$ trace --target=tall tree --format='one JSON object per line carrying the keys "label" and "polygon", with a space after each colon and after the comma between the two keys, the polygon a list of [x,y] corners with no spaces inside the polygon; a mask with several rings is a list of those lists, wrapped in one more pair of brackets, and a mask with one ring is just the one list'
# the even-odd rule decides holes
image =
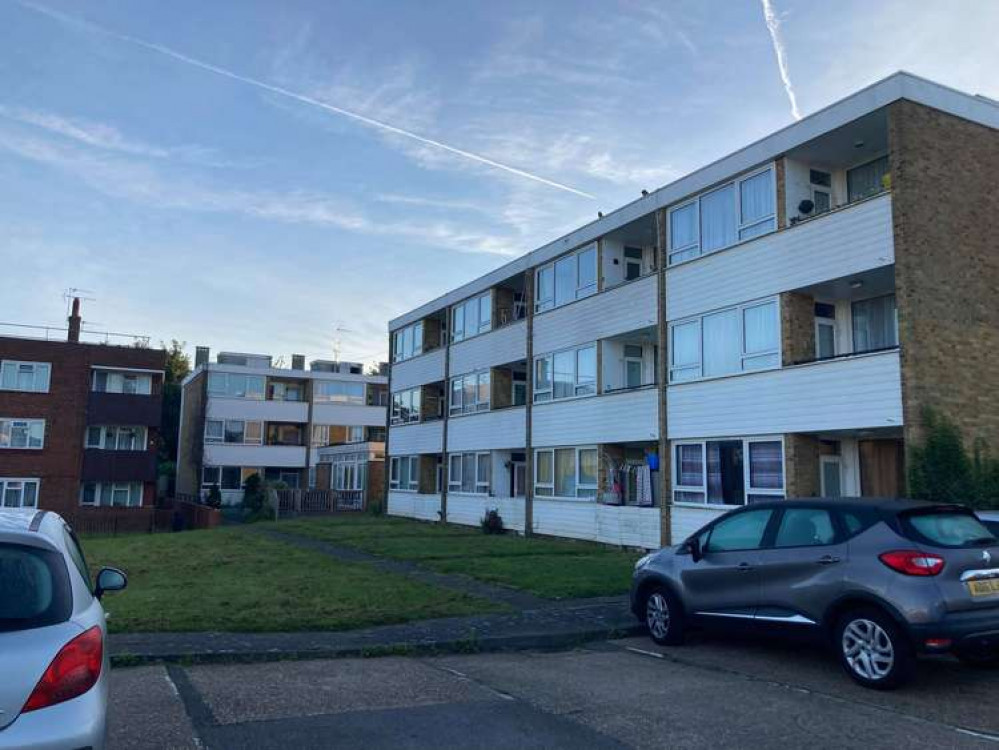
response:
{"label": "tall tree", "polygon": [[[182,381],[191,371],[191,360],[184,350],[186,343],[173,339],[169,346],[161,341],[161,345],[167,355],[163,391],[163,407],[161,431],[162,438],[159,451],[160,463],[176,463],[178,453]],[[172,467],[167,472],[173,474]]]}

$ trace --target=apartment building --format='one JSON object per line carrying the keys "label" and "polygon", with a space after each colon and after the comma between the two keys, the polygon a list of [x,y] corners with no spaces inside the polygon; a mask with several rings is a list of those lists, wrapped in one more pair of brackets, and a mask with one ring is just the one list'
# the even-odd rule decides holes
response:
{"label": "apartment building", "polygon": [[165,351],[133,346],[132,340],[122,345],[81,342],[82,323],[79,312],[79,299],[74,301],[65,340],[49,340],[31,336],[51,334],[51,329],[22,328],[24,336],[0,336],[0,504],[4,507],[38,507],[70,516],[100,507],[151,508],[156,499],[157,451],[162,405],[162,386],[166,357]]}
{"label": "apartment building", "polygon": [[813,496],[891,496],[905,493],[905,445],[919,440],[922,408],[932,406],[955,421],[969,442],[982,439],[999,449],[999,376],[994,365],[999,337],[999,308],[993,302],[999,279],[999,198],[988,182],[999,169],[999,104],[899,72],[389,322],[391,348],[388,509],[391,514],[474,525],[490,507],[498,509],[509,528],[652,549],[679,540],[727,509],[765,498]]}
{"label": "apartment building", "polygon": [[[362,364],[316,360],[306,369],[304,356],[293,355],[290,368],[277,366],[270,355],[223,352],[211,363],[209,349],[198,346],[194,371],[183,382],[177,478],[178,493],[204,495],[214,485],[218,485],[226,505],[242,501],[244,480],[257,472],[267,481],[281,481],[293,489],[317,487],[316,472],[321,449],[331,446],[354,444],[361,451],[381,452],[384,440],[388,395],[386,375],[366,375]],[[325,476],[342,476],[328,471]]]}

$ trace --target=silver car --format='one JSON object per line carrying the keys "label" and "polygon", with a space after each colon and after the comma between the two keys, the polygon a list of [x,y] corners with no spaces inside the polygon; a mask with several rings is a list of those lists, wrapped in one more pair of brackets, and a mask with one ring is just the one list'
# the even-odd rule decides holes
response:
{"label": "silver car", "polygon": [[109,664],[106,647],[106,617],[99,600],[104,592],[126,588],[125,574],[109,567],[101,570],[92,591],[87,566],[77,538],[61,517],[48,511],[0,509],[0,661],[4,665],[0,686],[0,750],[71,750],[79,748],[103,749],[105,741]]}
{"label": "silver car", "polygon": [[780,500],[752,504],[719,517],[681,544],[644,557],[636,565],[631,595],[632,611],[645,623],[654,641],[664,645],[680,645],[687,627],[702,625],[817,637],[831,645],[849,676],[868,688],[894,688],[912,677],[917,654],[951,652],[961,660],[979,666],[999,665],[999,540],[968,507],[901,500]]}

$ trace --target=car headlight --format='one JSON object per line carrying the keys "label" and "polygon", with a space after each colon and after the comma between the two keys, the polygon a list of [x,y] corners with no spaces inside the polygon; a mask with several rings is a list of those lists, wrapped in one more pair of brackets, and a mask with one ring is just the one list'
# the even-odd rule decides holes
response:
{"label": "car headlight", "polygon": [[651,560],[654,556],[654,553],[651,553],[644,556],[638,560],[635,564],[634,568],[636,571],[645,567]]}

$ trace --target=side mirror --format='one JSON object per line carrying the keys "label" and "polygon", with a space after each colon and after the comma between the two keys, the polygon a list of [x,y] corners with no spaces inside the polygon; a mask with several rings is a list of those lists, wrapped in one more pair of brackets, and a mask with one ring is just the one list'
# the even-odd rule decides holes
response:
{"label": "side mirror", "polygon": [[696,563],[700,561],[703,557],[703,551],[700,544],[699,537],[694,536],[689,542],[689,547],[693,562]]}
{"label": "side mirror", "polygon": [[104,593],[110,591],[119,591],[127,588],[127,577],[123,571],[113,568],[104,568],[99,571],[94,591],[94,595],[97,599],[101,599]]}

